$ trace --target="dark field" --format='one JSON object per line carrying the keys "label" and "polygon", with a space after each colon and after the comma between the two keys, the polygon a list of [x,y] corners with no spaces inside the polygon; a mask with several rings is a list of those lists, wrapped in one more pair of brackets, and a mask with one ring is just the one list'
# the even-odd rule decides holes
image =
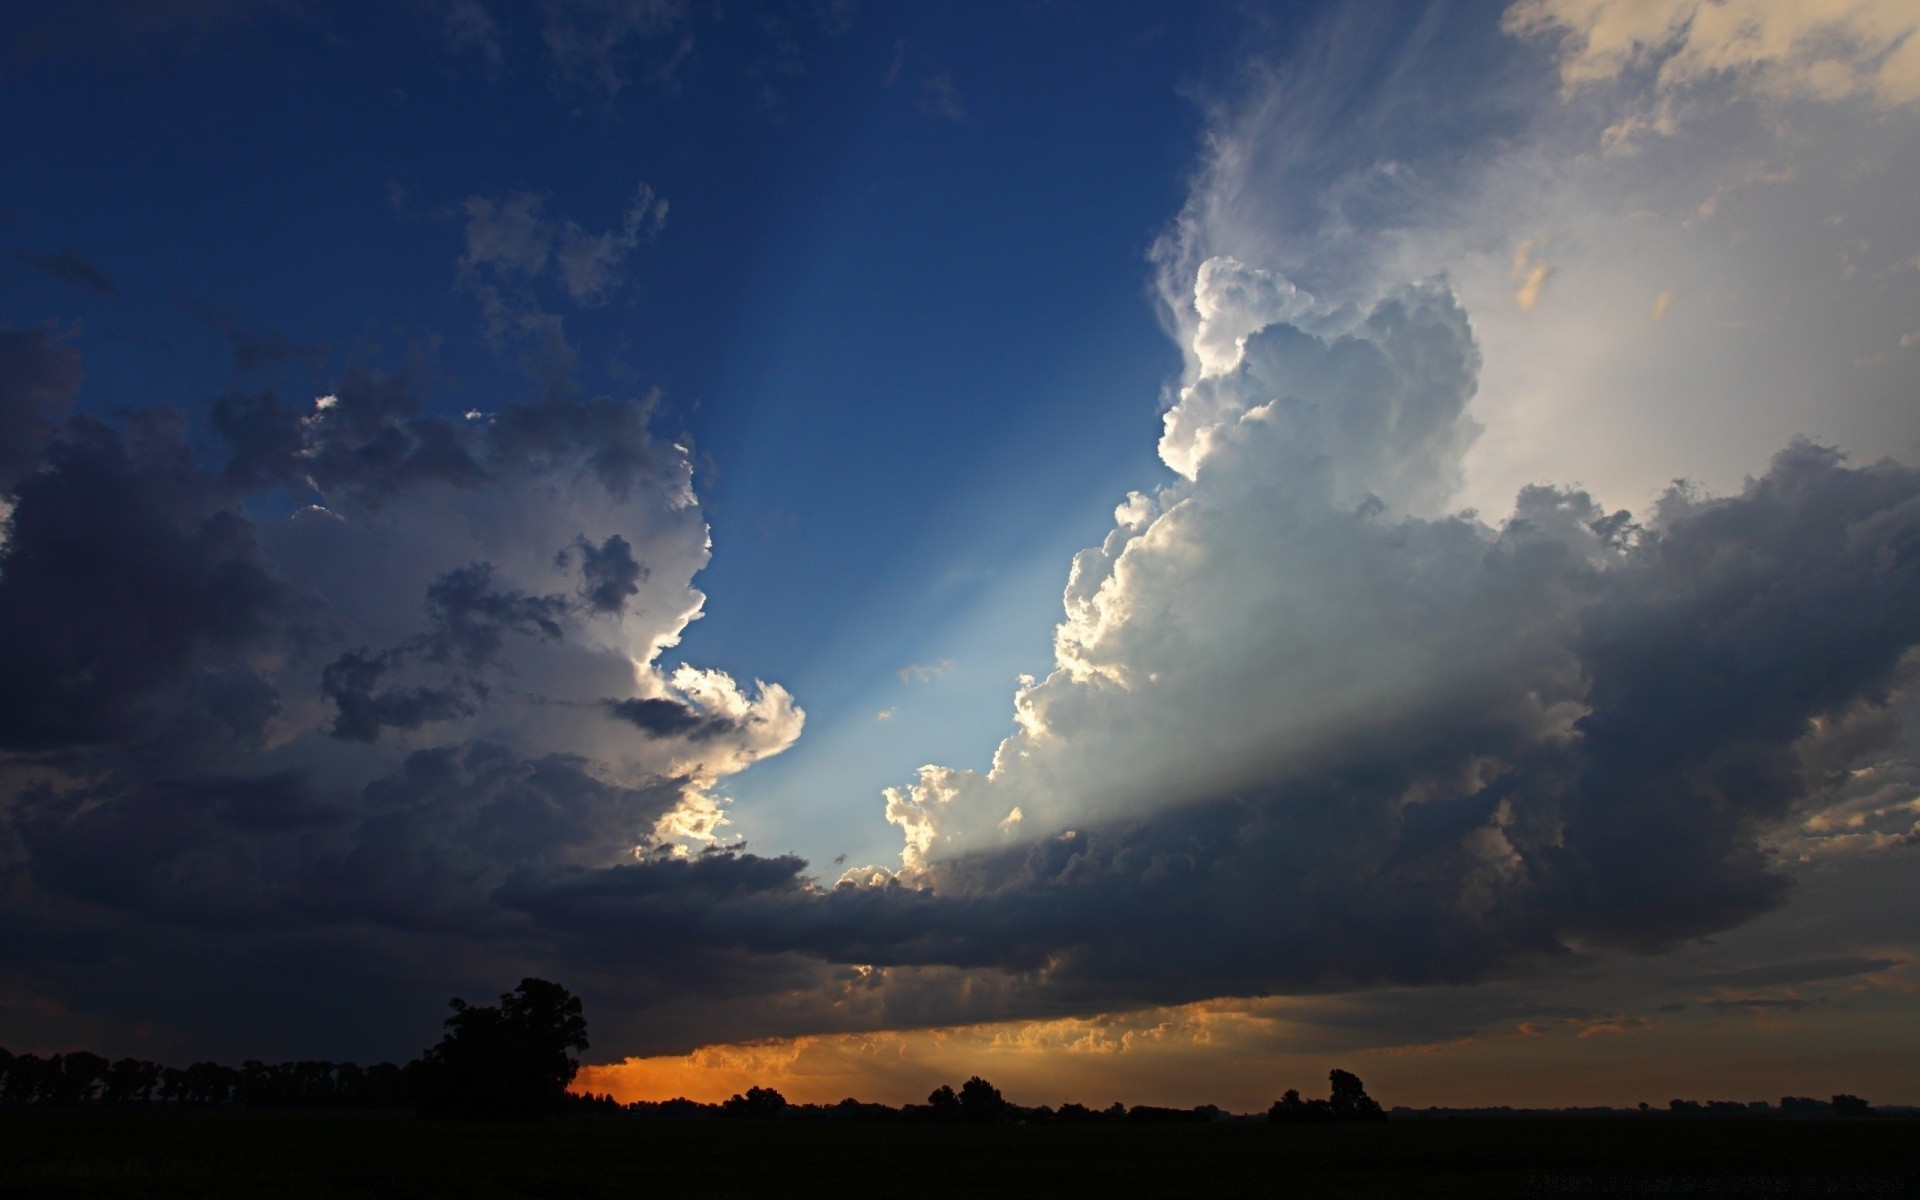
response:
{"label": "dark field", "polygon": [[822,1123],[656,1122],[580,1119],[528,1125],[427,1123],[405,1115],[223,1111],[12,1111],[0,1112],[0,1196],[345,1197],[406,1195],[620,1197],[760,1195],[845,1197],[878,1192],[906,1197],[1135,1196],[1915,1195],[1920,1179],[1920,1122],[1905,1120],[1542,1119],[1397,1121],[1369,1126],[972,1127]]}

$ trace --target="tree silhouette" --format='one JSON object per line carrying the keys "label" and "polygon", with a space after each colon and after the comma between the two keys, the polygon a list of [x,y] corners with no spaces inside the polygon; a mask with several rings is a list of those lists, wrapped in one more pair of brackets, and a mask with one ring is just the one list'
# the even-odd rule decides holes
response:
{"label": "tree silhouette", "polygon": [[423,1055],[418,1110],[427,1116],[532,1118],[558,1110],[580,1064],[571,1052],[588,1049],[587,1026],[579,999],[558,984],[527,977],[514,992],[503,994],[499,1006],[473,1006],[457,998],[449,1001],[454,1013],[445,1021],[446,1035]]}
{"label": "tree silhouette", "polygon": [[748,1089],[744,1096],[737,1093],[721,1106],[721,1115],[732,1119],[765,1120],[776,1120],[783,1114],[788,1103],[782,1094],[775,1089],[755,1086]]}
{"label": "tree silhouette", "polygon": [[1377,1102],[1367,1095],[1360,1079],[1350,1072],[1334,1068],[1329,1076],[1331,1094],[1328,1099],[1302,1100],[1297,1090],[1290,1089],[1268,1110],[1268,1119],[1275,1123],[1317,1123],[1385,1120],[1385,1113]]}
{"label": "tree silhouette", "polygon": [[975,1076],[968,1079],[957,1096],[961,1119],[968,1122],[984,1124],[997,1122],[1004,1117],[1009,1106],[998,1089],[980,1077]]}
{"label": "tree silhouette", "polygon": [[1337,1121],[1370,1121],[1385,1120],[1385,1115],[1380,1105],[1366,1094],[1361,1080],[1354,1074],[1334,1068],[1329,1074],[1330,1088],[1329,1104]]}
{"label": "tree silhouette", "polygon": [[958,1120],[960,1116],[960,1102],[953,1088],[943,1084],[929,1094],[927,1102],[936,1120]]}

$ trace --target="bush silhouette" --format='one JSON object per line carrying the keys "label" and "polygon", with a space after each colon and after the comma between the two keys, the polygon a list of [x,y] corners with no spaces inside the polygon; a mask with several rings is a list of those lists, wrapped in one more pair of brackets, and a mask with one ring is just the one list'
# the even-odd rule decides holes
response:
{"label": "bush silhouette", "polygon": [[457,998],[449,1001],[454,1013],[445,1021],[446,1035],[422,1056],[418,1110],[423,1116],[531,1118],[550,1114],[559,1108],[580,1064],[572,1053],[588,1049],[587,1026],[579,999],[558,984],[527,977],[514,992],[503,994],[499,1006],[473,1006]]}
{"label": "bush silhouette", "polygon": [[1312,1123],[1381,1121],[1386,1119],[1382,1107],[1366,1093],[1361,1080],[1350,1072],[1334,1068],[1329,1075],[1331,1097],[1327,1099],[1302,1100],[1297,1090],[1291,1088],[1269,1108],[1268,1119],[1274,1123]]}
{"label": "bush silhouette", "polygon": [[754,1086],[749,1088],[744,1095],[736,1094],[721,1105],[721,1115],[730,1119],[771,1120],[779,1119],[787,1107],[788,1102],[780,1092],[774,1089]]}

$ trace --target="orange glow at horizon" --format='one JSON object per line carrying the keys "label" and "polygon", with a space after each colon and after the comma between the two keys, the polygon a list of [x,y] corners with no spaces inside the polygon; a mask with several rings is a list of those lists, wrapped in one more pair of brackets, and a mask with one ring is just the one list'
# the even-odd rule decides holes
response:
{"label": "orange glow at horizon", "polygon": [[1662,1106],[1671,1098],[1754,1100],[1849,1091],[1885,1104],[1920,1101],[1911,1081],[1920,1077],[1920,1050],[1894,988],[1858,990],[1846,1005],[1817,1005],[1784,1017],[1780,1010],[1737,1011],[1702,1003],[1678,1012],[1513,1020],[1461,1037],[1383,1045],[1327,1018],[1340,998],[1224,1000],[1098,1016],[923,1029],[827,1034],[698,1048],[688,1053],[582,1066],[574,1091],[612,1094],[620,1102],[678,1098],[717,1103],[752,1086],[774,1087],[793,1103],[831,1104],[847,1097],[896,1105],[923,1102],[931,1089],[983,1075],[1015,1103],[1105,1107],[1113,1102],[1190,1107],[1210,1103],[1235,1112],[1263,1111],[1286,1088],[1323,1096],[1330,1068],[1352,1069],[1384,1106]]}

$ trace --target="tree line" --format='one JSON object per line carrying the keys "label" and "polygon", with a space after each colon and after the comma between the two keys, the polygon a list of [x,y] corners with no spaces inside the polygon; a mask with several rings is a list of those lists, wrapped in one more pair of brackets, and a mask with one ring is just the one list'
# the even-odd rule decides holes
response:
{"label": "tree line", "polygon": [[85,1050],[42,1057],[31,1053],[13,1054],[0,1047],[0,1105],[156,1105],[276,1108],[399,1109],[414,1105],[417,1063],[402,1067],[386,1061],[365,1068],[352,1062],[302,1061],[270,1064],[249,1060],[237,1068],[203,1061],[181,1069],[131,1057],[113,1060]]}
{"label": "tree line", "polygon": [[[717,1105],[682,1099],[622,1104],[609,1097],[569,1092],[589,1043],[581,1001],[559,984],[529,977],[493,1005],[474,1005],[455,997],[441,1040],[405,1065],[318,1061],[245,1062],[238,1068],[202,1061],[180,1069],[137,1058],[110,1059],[84,1050],[43,1057],[0,1050],[0,1105],[148,1105],[264,1108],[416,1110],[421,1116],[453,1118],[533,1118],[564,1112],[671,1119],[904,1121],[955,1124],[1161,1124],[1243,1120],[1210,1104],[1184,1109],[1116,1103],[1099,1110],[1073,1102],[1027,1107],[1008,1102],[997,1087],[978,1076],[933,1090],[925,1103],[893,1107],[849,1098],[832,1105],[792,1104],[774,1088],[752,1087]],[[1387,1114],[1350,1071],[1331,1070],[1328,1098],[1304,1099],[1290,1088],[1265,1113],[1268,1122],[1285,1125],[1384,1121]],[[1865,1115],[1871,1111],[1865,1100],[1844,1093],[1829,1100],[1783,1097],[1778,1112]],[[1673,1101],[1668,1111],[1679,1114],[1772,1111],[1766,1102]]]}
{"label": "tree line", "polygon": [[[659,1117],[705,1117],[742,1120],[856,1120],[954,1124],[1180,1124],[1259,1119],[1238,1117],[1210,1104],[1186,1109],[1116,1102],[1100,1110],[1072,1102],[1054,1105],[1022,1106],[1007,1101],[996,1086],[976,1075],[957,1088],[943,1084],[928,1095],[926,1102],[894,1108],[848,1098],[832,1105],[794,1105],[772,1088],[755,1087],[713,1106],[682,1099],[660,1102],[637,1102],[621,1107],[609,1098],[588,1098],[605,1110]],[[1336,1069],[1330,1073],[1331,1097],[1302,1102],[1297,1091],[1289,1090],[1265,1115],[1272,1123],[1360,1121],[1385,1120],[1384,1110],[1366,1094],[1358,1076]]]}

